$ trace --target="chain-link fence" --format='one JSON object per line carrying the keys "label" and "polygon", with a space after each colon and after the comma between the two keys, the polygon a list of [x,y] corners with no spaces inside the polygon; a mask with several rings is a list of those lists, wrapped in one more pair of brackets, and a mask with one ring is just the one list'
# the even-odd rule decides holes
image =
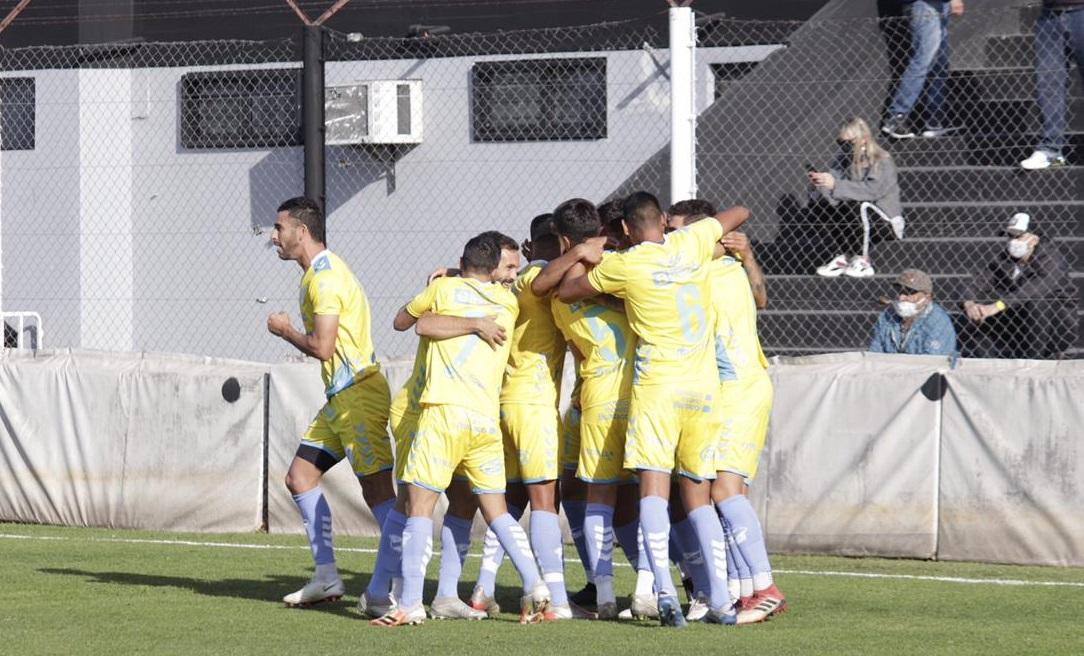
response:
{"label": "chain-link fence", "polygon": [[[974,9],[949,24],[950,53],[941,115],[930,107],[929,85],[908,114],[917,132],[953,128],[936,136],[892,139],[879,130],[912,51],[909,17],[840,19],[766,23],[704,17],[697,22],[697,166],[700,195],[720,205],[743,203],[755,211],[748,229],[768,278],[770,301],[759,322],[766,351],[783,354],[866,348],[900,270],[917,267],[932,275],[934,300],[950,313],[964,355],[1051,357],[1080,348],[1078,312],[1081,188],[1081,81],[1069,70],[1065,155],[1070,165],[1025,172],[1018,166],[1041,142],[1032,39],[1038,11],[1014,7],[995,10]],[[277,361],[291,350],[263,329],[267,313],[284,308],[296,318],[298,268],[279,261],[268,242],[276,204],[303,191],[299,42],[262,43],[204,42],[0,50],[2,310],[39,313],[47,346],[183,352]],[[372,302],[376,348],[386,356],[410,355],[415,338],[391,331],[391,318],[435,266],[454,263],[464,240],[492,228],[523,239],[531,218],[573,195],[603,201],[642,187],[669,203],[670,86],[665,34],[632,22],[486,34],[378,40],[331,32],[326,42],[328,243],[351,264]],[[887,154],[877,166],[854,169],[841,159],[840,128],[852,115],[864,119]],[[1016,212],[1029,213],[1031,231],[1041,227],[1039,244],[1019,268],[1007,256],[1003,229]],[[843,188],[885,178],[885,167],[895,167],[899,205],[884,196],[849,199]],[[837,256],[866,252],[861,203],[868,199],[869,265],[823,267]],[[833,172],[833,191],[813,195],[808,171]],[[891,229],[896,213],[903,217],[902,240]],[[940,16],[915,23],[940,28]],[[1066,70],[1063,57],[1048,75]]]}

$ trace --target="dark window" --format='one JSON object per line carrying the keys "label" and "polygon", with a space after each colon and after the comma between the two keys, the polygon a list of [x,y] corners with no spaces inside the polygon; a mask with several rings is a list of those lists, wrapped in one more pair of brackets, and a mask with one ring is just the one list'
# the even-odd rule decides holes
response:
{"label": "dark window", "polygon": [[258,148],[296,146],[302,143],[301,124],[300,71],[296,69],[261,70],[191,73],[183,76],[181,82],[181,141],[184,148]]}
{"label": "dark window", "polygon": [[472,73],[473,107],[473,136],[476,141],[599,140],[607,136],[606,58],[587,58],[583,59],[542,59],[475,63]]}
{"label": "dark window", "polygon": [[755,68],[759,62],[755,61],[749,61],[745,62],[739,62],[721,63],[709,64],[713,74],[715,83],[714,88],[714,100],[718,99],[726,89],[729,82],[737,81],[741,79]]}
{"label": "dark window", "polygon": [[35,146],[35,125],[36,121],[35,102],[35,78],[1,78],[0,83],[0,150],[33,150]]}

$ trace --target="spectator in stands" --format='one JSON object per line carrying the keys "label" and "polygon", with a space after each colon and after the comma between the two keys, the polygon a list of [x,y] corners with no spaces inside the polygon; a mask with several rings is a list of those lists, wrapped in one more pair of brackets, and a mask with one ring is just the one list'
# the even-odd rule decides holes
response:
{"label": "spectator in stands", "polygon": [[961,337],[972,356],[986,357],[1047,359],[1059,357],[1072,343],[1077,327],[1076,304],[1067,261],[1055,243],[1045,239],[1034,218],[1025,213],[1016,213],[1002,231],[1007,235],[1006,250],[974,276],[963,309],[971,324]]}
{"label": "spectator in stands", "polygon": [[816,270],[817,274],[826,277],[846,276],[861,278],[873,276],[874,272],[870,257],[870,245],[886,238],[903,239],[904,225],[896,167],[890,154],[875,141],[868,124],[856,116],[843,125],[838,136],[840,151],[828,172],[810,171],[806,173],[813,188],[811,209],[817,216],[817,220],[828,226],[828,234],[838,255]]}
{"label": "spectator in stands", "polygon": [[881,129],[886,134],[896,139],[912,138],[916,135],[909,116],[925,89],[923,137],[938,137],[952,129],[946,122],[943,108],[949,69],[948,15],[962,15],[964,11],[964,0],[902,0],[909,19],[911,39],[910,58],[899,81]]}
{"label": "spectator in stands", "polygon": [[1067,91],[1068,73],[1066,69],[1065,50],[1071,48],[1079,75],[1084,76],[1084,10],[1084,0],[1043,0],[1043,8],[1034,28],[1034,42],[1036,90],[1041,119],[1040,142],[1031,156],[1019,163],[1024,170],[1036,170],[1065,165],[1066,161],[1062,153],[1065,141]]}
{"label": "spectator in stands", "polygon": [[881,353],[898,353],[924,355],[944,355],[951,356],[956,354],[956,332],[948,313],[938,304],[933,301],[933,285],[929,275],[917,269],[906,269],[896,278],[894,285],[896,298],[888,309],[883,310],[874,328],[869,351]]}

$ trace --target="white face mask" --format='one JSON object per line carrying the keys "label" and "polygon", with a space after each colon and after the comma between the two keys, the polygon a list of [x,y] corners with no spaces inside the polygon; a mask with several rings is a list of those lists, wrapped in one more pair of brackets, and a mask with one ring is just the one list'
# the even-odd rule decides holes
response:
{"label": "white face mask", "polygon": [[1028,255],[1031,249],[1030,244],[1025,240],[1020,238],[1016,238],[1009,241],[1007,245],[1007,249],[1010,256],[1015,259],[1021,259]]}
{"label": "white face mask", "polygon": [[904,319],[911,318],[918,314],[919,310],[919,305],[910,301],[900,301],[898,300],[893,302],[894,311],[896,312],[898,316]]}

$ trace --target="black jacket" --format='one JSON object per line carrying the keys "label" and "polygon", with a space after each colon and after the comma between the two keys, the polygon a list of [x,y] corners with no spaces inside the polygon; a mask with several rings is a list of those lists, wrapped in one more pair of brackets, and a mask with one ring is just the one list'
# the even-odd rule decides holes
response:
{"label": "black jacket", "polygon": [[1013,280],[1012,274],[1018,263],[1004,251],[981,271],[973,275],[969,290],[969,300],[986,303],[1002,301],[1010,308],[1017,304],[1033,300],[1067,300],[1075,297],[1075,290],[1069,275],[1070,270],[1066,258],[1056,243],[1041,240],[1029,260],[1021,266],[1021,275]]}

